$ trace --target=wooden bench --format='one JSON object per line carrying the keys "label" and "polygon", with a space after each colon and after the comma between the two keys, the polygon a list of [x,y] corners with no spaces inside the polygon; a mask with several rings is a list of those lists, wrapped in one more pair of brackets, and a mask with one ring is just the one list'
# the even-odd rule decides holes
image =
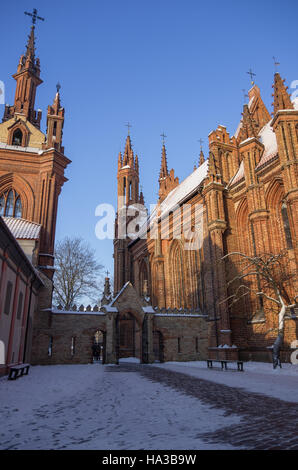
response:
{"label": "wooden bench", "polygon": [[8,380],[14,380],[24,375],[28,375],[30,364],[19,364],[21,365],[12,366],[10,367],[9,372]]}
{"label": "wooden bench", "polygon": [[224,370],[228,370],[228,364],[233,364],[237,363],[237,367],[238,371],[244,371],[243,366],[243,361],[234,360],[225,360],[211,359],[207,359],[207,367],[209,368],[213,368],[213,363],[221,363],[221,369]]}

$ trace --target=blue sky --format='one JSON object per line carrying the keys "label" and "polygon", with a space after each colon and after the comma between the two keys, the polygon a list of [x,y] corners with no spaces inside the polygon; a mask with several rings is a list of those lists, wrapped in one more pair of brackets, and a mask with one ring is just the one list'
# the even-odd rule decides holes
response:
{"label": "blue sky", "polygon": [[11,77],[24,50],[30,28],[30,19],[23,13],[36,7],[45,20],[37,25],[37,53],[41,62],[41,76],[44,82],[38,89],[36,107],[43,110],[42,130],[45,131],[46,106],[53,101],[57,80],[61,83],[62,104],[65,108],[64,144],[66,155],[73,161],[65,173],[69,180],[64,186],[60,196],[56,238],[78,235],[87,240],[96,251],[98,259],[113,272],[112,240],[99,241],[95,235],[95,207],[101,203],[116,203],[116,176],[118,151],[123,150],[127,133],[126,122],[132,123],[131,135],[135,152],[139,154],[141,183],[147,204],[156,203],[161,154],[161,132],[165,132],[169,168],[174,168],[181,181],[193,170],[194,162],[198,161],[200,146],[197,139],[204,139],[203,149],[207,155],[208,134],[220,124],[226,125],[229,132],[234,133],[240,119],[243,102],[243,89],[250,89],[250,80],[247,71],[253,69],[265,103],[271,110],[274,67],[272,56],[276,56],[281,64],[279,69],[287,84],[298,79],[297,54],[297,26],[298,4],[296,0],[253,0],[249,2],[184,0],[134,0],[38,1],[6,2],[1,7],[1,66],[0,79],[6,84],[6,102],[13,103],[16,82]]}

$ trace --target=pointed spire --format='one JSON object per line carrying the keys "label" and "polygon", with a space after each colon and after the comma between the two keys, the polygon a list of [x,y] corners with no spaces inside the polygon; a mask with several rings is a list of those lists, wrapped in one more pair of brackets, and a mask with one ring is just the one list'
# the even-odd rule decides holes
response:
{"label": "pointed spire", "polygon": [[139,199],[139,204],[144,205],[145,205],[144,197],[143,192],[141,187],[141,189]]}
{"label": "pointed spire", "polygon": [[283,80],[278,72],[276,72],[274,76],[274,85],[272,86],[274,89],[274,94],[271,96],[274,96],[274,114],[276,114],[278,110],[289,109],[294,109],[294,107],[292,103],[289,95],[287,91],[288,87],[287,88],[284,84],[285,80]]}
{"label": "pointed spire", "polygon": [[243,111],[242,116],[243,116],[242,121],[242,140],[253,137],[256,137],[259,131],[259,127],[255,120],[253,119],[252,115],[249,110],[249,108],[247,104],[246,103],[243,107]]}
{"label": "pointed spire", "polygon": [[109,276],[108,278],[109,273],[107,270],[107,275],[105,278],[104,290],[103,295],[101,301],[101,305],[105,305],[109,303],[111,300],[112,296],[111,295],[110,280]]}
{"label": "pointed spire", "polygon": [[34,36],[35,28],[33,24],[31,27],[30,35],[28,37],[28,42],[26,48],[26,52],[25,57],[33,62],[34,62],[35,56],[35,34]]}
{"label": "pointed spire", "polygon": [[138,174],[139,172],[139,166],[138,155],[136,155],[134,165],[135,163],[135,169]]}
{"label": "pointed spire", "polygon": [[123,158],[123,166],[125,166],[129,164],[129,159],[131,158],[131,154],[133,154],[131,142],[130,135],[128,134],[126,141],[124,153]]}
{"label": "pointed spire", "polygon": [[52,108],[53,108],[54,112],[54,114],[58,115],[58,113],[61,107],[60,92],[61,84],[60,86],[59,81],[56,86],[57,92],[56,92]]}
{"label": "pointed spire", "polygon": [[121,152],[119,152],[118,159],[118,170],[121,169],[122,165],[122,156]]}
{"label": "pointed spire", "polygon": [[204,163],[205,159],[204,154],[202,148],[200,152],[199,166],[200,166]]}
{"label": "pointed spire", "polygon": [[161,180],[165,178],[169,175],[167,164],[167,160],[165,144],[163,144],[162,149],[162,153],[161,166],[159,180]]}

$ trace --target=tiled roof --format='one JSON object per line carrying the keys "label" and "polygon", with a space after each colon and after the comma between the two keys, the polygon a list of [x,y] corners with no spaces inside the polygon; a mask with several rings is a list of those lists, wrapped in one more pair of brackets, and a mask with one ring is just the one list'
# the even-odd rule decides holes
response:
{"label": "tiled roof", "polygon": [[30,239],[32,240],[39,239],[41,227],[41,225],[24,219],[18,218],[6,217],[2,217],[7,226],[13,235],[17,239]]}

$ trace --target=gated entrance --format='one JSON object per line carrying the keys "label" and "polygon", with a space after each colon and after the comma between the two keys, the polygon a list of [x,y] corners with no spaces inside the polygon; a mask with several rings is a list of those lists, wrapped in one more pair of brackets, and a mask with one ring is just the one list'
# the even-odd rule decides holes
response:
{"label": "gated entrance", "polygon": [[119,358],[134,357],[136,352],[135,337],[136,327],[136,323],[135,319],[131,313],[126,313],[120,317],[119,322]]}

